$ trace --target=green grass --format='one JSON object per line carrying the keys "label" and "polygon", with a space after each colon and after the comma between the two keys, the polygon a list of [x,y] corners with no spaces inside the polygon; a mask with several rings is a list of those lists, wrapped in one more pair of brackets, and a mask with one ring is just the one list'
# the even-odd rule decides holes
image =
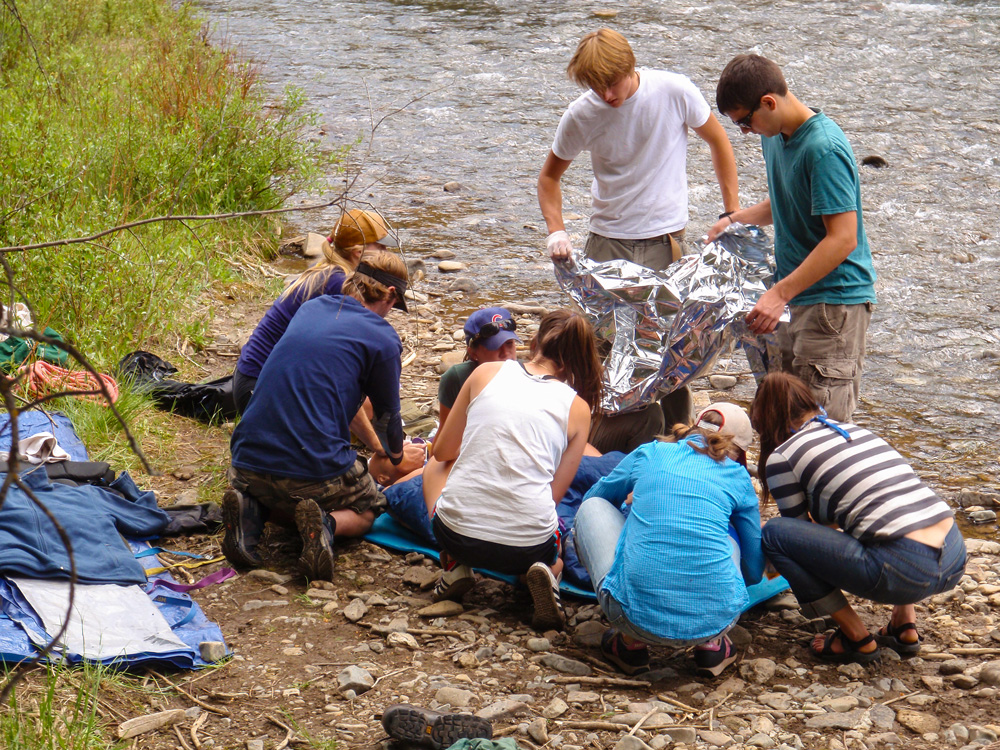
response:
{"label": "green grass", "polygon": [[48,667],[40,671],[41,678],[29,675],[11,695],[6,705],[0,707],[0,746],[14,750],[106,750],[113,748],[125,747],[127,743],[111,741],[98,716],[98,699],[102,684],[110,674],[100,667],[85,667],[75,670],[69,670],[59,667]]}
{"label": "green grass", "polygon": [[[323,156],[300,136],[310,122],[301,92],[289,90],[281,102],[268,102],[255,67],[229,50],[210,46],[202,36],[201,20],[187,4],[175,10],[165,0],[17,0],[23,27],[5,2],[0,13],[0,247],[89,235],[113,226],[155,216],[237,212],[277,208],[292,191],[314,183],[331,156]],[[19,288],[36,306],[36,323],[50,325],[88,354],[99,367],[107,367],[139,344],[181,336],[198,346],[205,342],[209,312],[198,297],[206,288],[232,282],[240,254],[272,253],[276,238],[274,219],[250,218],[223,222],[155,223],[100,238],[94,242],[9,254]]]}

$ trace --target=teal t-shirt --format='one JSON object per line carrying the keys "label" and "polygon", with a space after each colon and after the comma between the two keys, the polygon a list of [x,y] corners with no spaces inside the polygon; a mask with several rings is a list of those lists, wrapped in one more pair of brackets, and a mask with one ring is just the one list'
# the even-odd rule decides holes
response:
{"label": "teal t-shirt", "polygon": [[860,179],[853,151],[843,131],[823,113],[819,112],[799,127],[786,142],[783,135],[762,138],[762,148],[767,170],[768,187],[775,230],[776,282],[792,273],[827,234],[822,216],[856,211],[857,215],[857,247],[835,270],[791,300],[792,306],[821,303],[838,304],[857,304],[876,301],[874,286],[876,277],[862,219]]}

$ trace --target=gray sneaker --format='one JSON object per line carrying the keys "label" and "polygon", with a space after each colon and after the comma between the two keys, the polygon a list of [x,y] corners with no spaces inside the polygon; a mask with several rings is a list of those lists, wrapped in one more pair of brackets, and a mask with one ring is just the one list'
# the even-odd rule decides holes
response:
{"label": "gray sneaker", "polygon": [[300,568],[309,580],[332,581],[334,569],[334,541],[328,516],[312,498],[298,501],[295,512],[295,521],[303,543],[303,549],[299,560]]}
{"label": "gray sneaker", "polygon": [[382,724],[387,734],[396,741],[410,745],[423,745],[434,750],[445,750],[461,740],[481,738],[488,740],[492,738],[492,724],[487,720],[470,714],[452,713],[443,713],[406,704],[396,704],[386,709],[382,718]]}
{"label": "gray sneaker", "polygon": [[230,487],[223,495],[222,506],[224,533],[221,548],[228,562],[237,568],[245,569],[261,567],[262,561],[255,551],[263,532],[265,523],[264,508],[255,500]]}
{"label": "gray sneaker", "polygon": [[532,620],[532,627],[543,632],[547,630],[562,630],[565,625],[566,618],[562,607],[559,589],[559,581],[548,566],[541,562],[536,562],[529,569],[526,575],[526,583],[534,605],[534,612]]}

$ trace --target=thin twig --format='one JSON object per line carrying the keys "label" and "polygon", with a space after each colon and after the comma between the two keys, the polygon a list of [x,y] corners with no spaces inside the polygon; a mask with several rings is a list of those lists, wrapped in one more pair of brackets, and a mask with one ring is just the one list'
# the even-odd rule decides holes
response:
{"label": "thin twig", "polygon": [[658,712],[660,708],[656,707],[647,712],[644,716],[642,716],[630,730],[627,734],[629,736],[633,736],[646,720],[650,718],[653,714]]}
{"label": "thin twig", "polygon": [[284,748],[288,746],[294,734],[293,729],[279,720],[274,716],[269,714],[265,717],[273,723],[286,731],[286,737],[279,743],[275,746],[274,750],[284,750]]}
{"label": "thin twig", "polygon": [[201,713],[196,719],[191,726],[190,733],[195,750],[201,750],[202,745],[198,735],[199,729],[207,722],[209,714],[205,713]]}
{"label": "thin twig", "polygon": [[184,750],[192,750],[191,746],[187,742],[184,737],[178,725],[174,724],[172,728],[175,734],[183,749]]}

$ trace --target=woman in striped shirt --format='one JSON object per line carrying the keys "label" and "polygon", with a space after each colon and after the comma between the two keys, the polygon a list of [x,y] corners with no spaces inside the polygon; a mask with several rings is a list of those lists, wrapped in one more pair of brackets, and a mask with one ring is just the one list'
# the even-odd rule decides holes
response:
{"label": "woman in striped shirt", "polygon": [[[751,409],[751,420],[761,439],[759,474],[764,481],[765,497],[774,496],[781,516],[768,521],[763,530],[763,552],[788,581],[808,618],[831,616],[839,627],[830,634],[817,636],[810,648],[815,656],[825,661],[866,663],[877,658],[879,643],[909,656],[918,652],[921,642],[915,626],[915,602],[954,587],[964,572],[966,549],[951,508],[920,480],[902,457],[888,444],[864,428],[827,418],[806,383],[791,375],[777,372],[763,379]],[[843,590],[873,601],[894,605],[889,622],[874,637],[845,598]]]}

